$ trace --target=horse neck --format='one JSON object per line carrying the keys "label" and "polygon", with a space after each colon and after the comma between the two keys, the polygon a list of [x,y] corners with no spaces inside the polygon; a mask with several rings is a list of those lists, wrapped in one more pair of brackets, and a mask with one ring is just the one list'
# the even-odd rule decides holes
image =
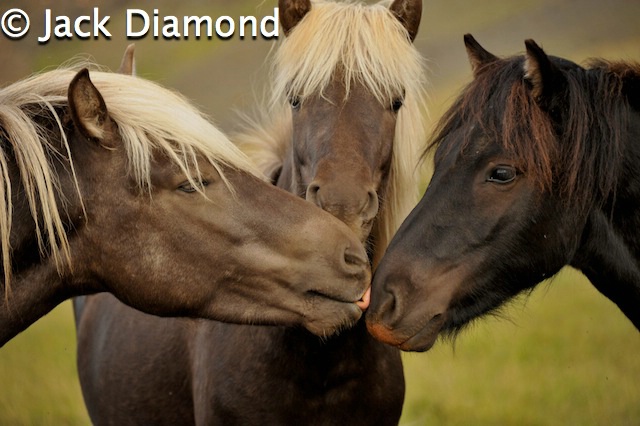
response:
{"label": "horse neck", "polygon": [[580,269],[600,292],[614,302],[640,331],[640,236],[638,232],[640,226],[640,144],[634,142],[640,140],[640,113],[635,112],[631,118],[629,131],[625,146],[624,164],[617,179],[619,183],[614,196],[603,208],[593,210],[589,215],[583,236],[581,246],[572,265]]}
{"label": "horse neck", "polygon": [[50,311],[70,295],[64,281],[58,272],[54,260],[48,259],[43,262],[26,269],[19,273],[14,274],[8,291],[5,291],[4,285],[0,286],[2,293],[0,301],[0,347]]}
{"label": "horse neck", "polygon": [[[7,289],[4,282],[0,282],[0,347],[69,297],[90,291],[87,285],[83,285],[84,289],[76,288],[78,280],[71,278],[68,265],[57,265],[53,257],[42,255],[38,244],[35,223],[24,195],[24,190],[14,161],[9,161],[10,179],[14,186],[12,193],[12,202],[13,206],[10,242],[12,250],[12,270],[11,280]],[[60,190],[65,194],[57,198],[60,206],[63,198],[70,206],[77,204],[75,189],[70,185],[69,173],[58,161],[56,173],[60,177]],[[86,250],[81,249],[77,242],[69,241],[71,250],[76,253],[74,260],[77,266],[86,264],[80,257]],[[66,210],[60,214],[65,218],[81,216],[80,211]],[[64,224],[71,229],[79,229],[79,224]],[[80,267],[76,267],[73,272],[79,272]],[[61,268],[68,272],[60,272]]]}
{"label": "horse neck", "polygon": [[[386,346],[373,338],[367,331],[364,321],[360,321],[355,326],[336,335],[326,338],[316,336],[303,329],[295,328],[281,328],[279,332],[273,331],[272,337],[278,337],[272,341],[271,349],[280,354],[280,357],[287,360],[286,375],[299,375],[313,385],[335,379],[358,372],[370,370],[370,364],[376,364],[383,358],[394,356],[395,349]],[[290,363],[296,364],[294,368]]]}

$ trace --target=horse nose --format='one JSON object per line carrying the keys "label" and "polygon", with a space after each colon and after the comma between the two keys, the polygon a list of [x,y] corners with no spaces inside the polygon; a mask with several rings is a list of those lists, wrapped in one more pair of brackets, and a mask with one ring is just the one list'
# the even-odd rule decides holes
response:
{"label": "horse nose", "polygon": [[322,185],[317,180],[308,185],[306,193],[306,200],[312,202],[324,210],[333,214],[339,218],[343,219],[342,215],[353,213],[359,216],[365,222],[372,220],[377,214],[379,206],[379,200],[376,192],[373,188],[368,188],[363,190],[359,187],[355,188],[347,184],[337,183],[329,185]]}
{"label": "horse nose", "polygon": [[402,343],[393,332],[394,327],[400,320],[399,300],[393,292],[386,289],[383,291],[373,291],[373,295],[366,318],[367,327],[370,333],[378,340],[391,345],[397,345]]}

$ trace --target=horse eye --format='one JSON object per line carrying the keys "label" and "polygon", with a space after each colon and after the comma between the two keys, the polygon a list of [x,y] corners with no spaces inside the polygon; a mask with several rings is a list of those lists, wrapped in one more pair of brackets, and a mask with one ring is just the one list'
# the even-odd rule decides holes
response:
{"label": "horse eye", "polygon": [[488,178],[487,177],[487,182],[502,184],[506,184],[514,181],[518,174],[515,168],[508,166],[496,166],[491,172]]}
{"label": "horse eye", "polygon": [[209,181],[203,180],[199,182],[195,181],[197,182],[197,187],[192,184],[191,182],[187,181],[183,183],[178,186],[178,190],[179,190],[186,193],[193,193],[199,190],[201,190],[205,187],[209,185]]}
{"label": "horse eye", "polygon": [[392,110],[397,113],[402,106],[403,104],[403,99],[399,98],[397,98],[393,100],[392,105]]}
{"label": "horse eye", "polygon": [[295,110],[299,108],[301,104],[300,97],[296,96],[292,96],[291,98],[290,96],[289,102],[292,108],[293,109]]}

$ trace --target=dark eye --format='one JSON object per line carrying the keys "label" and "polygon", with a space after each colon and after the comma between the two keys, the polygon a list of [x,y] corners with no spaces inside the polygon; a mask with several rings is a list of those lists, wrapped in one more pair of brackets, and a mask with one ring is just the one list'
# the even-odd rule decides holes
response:
{"label": "dark eye", "polygon": [[200,189],[201,190],[205,187],[209,185],[209,182],[205,180],[201,180],[203,181],[195,181],[197,186],[197,187],[192,184],[191,182],[187,181],[183,183],[178,186],[178,190],[179,190],[186,193],[193,193],[199,190]]}
{"label": "dark eye", "polygon": [[392,110],[397,113],[402,106],[403,104],[403,99],[401,98],[397,98],[393,100],[392,105]]}
{"label": "dark eye", "polygon": [[300,97],[296,96],[293,96],[289,98],[289,102],[292,108],[292,109],[297,110],[300,106],[301,104]]}
{"label": "dark eye", "polygon": [[510,166],[502,165],[501,166],[497,166],[491,170],[491,172],[486,181],[499,184],[506,184],[514,181],[518,174],[515,168]]}

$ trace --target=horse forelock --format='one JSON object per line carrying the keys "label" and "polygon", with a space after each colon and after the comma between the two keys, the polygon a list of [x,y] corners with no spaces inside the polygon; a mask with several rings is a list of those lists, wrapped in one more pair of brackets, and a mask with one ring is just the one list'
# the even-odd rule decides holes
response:
{"label": "horse forelock", "polygon": [[[75,179],[75,167],[65,135],[59,110],[68,105],[67,92],[71,81],[79,69],[86,67],[91,69],[90,78],[105,100],[110,117],[116,124],[128,157],[129,171],[142,190],[150,188],[151,157],[159,152],[164,154],[180,168],[193,183],[200,178],[197,163],[198,158],[206,159],[224,175],[221,166],[236,168],[258,176],[258,172],[248,158],[182,96],[147,80],[98,70],[94,64],[82,62],[69,67],[38,74],[0,89],[0,128],[2,136],[2,149],[0,157],[0,172],[4,180],[0,196],[0,230],[2,234],[2,251],[6,294],[11,273],[11,255],[9,245],[11,222],[11,184],[8,173],[8,156],[12,154],[20,171],[21,178],[34,220],[41,250],[48,250],[61,271],[65,264],[71,266],[68,242],[55,196],[65,200],[64,194],[59,193],[58,177],[49,162],[49,155],[54,149],[47,139],[50,135],[33,120],[47,114],[61,136],[62,149],[66,151],[72,172]],[[44,230],[40,230],[38,212],[41,212]],[[78,197],[82,200],[77,180]]]}
{"label": "horse forelock", "polygon": [[[566,112],[551,111],[551,114],[563,114],[562,123],[558,126],[547,111],[543,110],[533,97],[524,76],[522,55],[492,62],[470,83],[438,123],[425,153],[441,145],[445,152],[452,149],[464,151],[469,148],[480,132],[487,141],[500,141],[507,154],[511,156],[539,189],[544,191],[552,189],[569,203],[586,207],[590,200],[596,199],[603,203],[614,190],[622,156],[621,147],[629,111],[629,105],[622,93],[623,76],[629,68],[617,63],[614,68],[601,61],[593,62],[596,66],[587,69],[576,66],[561,71],[566,83],[565,92],[561,94]],[[455,131],[463,131],[462,139],[448,138]]]}
{"label": "horse forelock", "polygon": [[394,100],[404,92],[413,96],[419,96],[425,83],[423,58],[411,42],[405,29],[384,4],[369,5],[351,2],[341,3],[314,1],[310,10],[286,38],[281,39],[273,55],[274,87],[274,100],[279,102],[283,97],[296,96],[302,98],[322,92],[339,72],[347,90],[345,96],[349,96],[349,89],[353,82],[363,83],[382,104],[390,106]]}
{"label": "horse forelock", "polygon": [[254,129],[252,134],[257,135],[263,130],[281,135],[276,139],[262,136],[263,143],[252,143],[245,137],[240,137],[250,144],[255,160],[265,155],[271,160],[262,162],[272,168],[279,162],[272,156],[273,152],[284,153],[291,142],[291,116],[284,106],[288,97],[295,96],[302,98],[322,93],[335,76],[340,74],[348,97],[350,86],[355,82],[364,85],[382,105],[389,106],[400,96],[404,95],[403,105],[398,113],[388,185],[375,226],[376,238],[375,257],[381,256],[395,232],[417,201],[417,154],[425,139],[424,117],[426,113],[425,87],[426,81],[424,60],[412,43],[405,29],[389,10],[387,1],[374,5],[353,2],[337,3],[319,0],[313,2],[311,9],[286,38],[281,39],[272,56],[272,72],[274,76],[270,113],[286,118],[276,120],[278,124],[274,128],[272,116],[261,122],[262,130]]}

